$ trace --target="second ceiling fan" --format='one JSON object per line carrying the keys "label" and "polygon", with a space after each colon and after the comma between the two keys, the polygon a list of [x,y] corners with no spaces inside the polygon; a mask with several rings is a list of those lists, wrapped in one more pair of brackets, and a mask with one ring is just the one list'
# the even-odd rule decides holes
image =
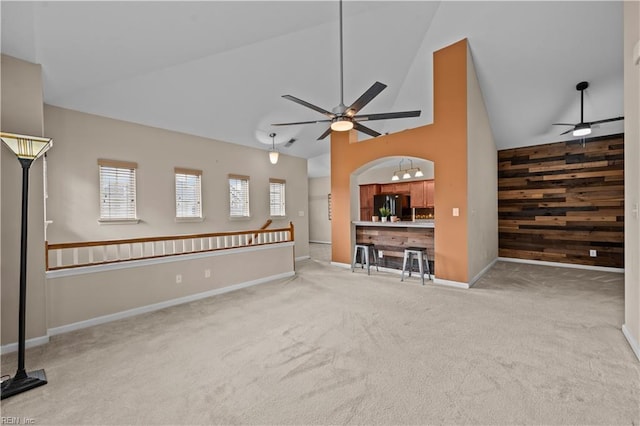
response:
{"label": "second ceiling fan", "polygon": [[296,122],[280,123],[276,123],[271,125],[278,126],[309,124],[325,122],[331,124],[324,133],[319,136],[317,140],[322,140],[330,134],[332,130],[339,131],[347,131],[353,128],[372,137],[376,137],[382,134],[359,123],[363,121],[369,121],[400,118],[419,117],[422,112],[419,110],[387,113],[367,114],[357,114],[365,106],[383,90],[388,86],[379,82],[375,82],[368,90],[349,106],[344,105],[343,90],[343,57],[342,16],[342,0],[339,0],[339,6],[340,40],[340,103],[330,111],[317,106],[291,95],[283,95],[282,97],[314,110],[326,116],[326,119]]}
{"label": "second ceiling fan", "polygon": [[589,135],[591,133],[593,124],[594,125],[622,120],[625,118],[621,116],[588,122],[584,122],[584,92],[589,86],[589,82],[583,81],[576,85],[576,90],[580,92],[581,99],[580,104],[580,122],[575,124],[571,123],[553,123],[553,125],[569,126],[573,127],[559,135],[563,135],[572,132],[573,136],[582,137]]}

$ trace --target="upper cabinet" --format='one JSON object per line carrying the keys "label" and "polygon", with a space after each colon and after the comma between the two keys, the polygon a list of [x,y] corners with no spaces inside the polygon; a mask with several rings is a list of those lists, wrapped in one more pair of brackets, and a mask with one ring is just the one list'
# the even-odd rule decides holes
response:
{"label": "upper cabinet", "polygon": [[410,195],[411,208],[425,208],[434,206],[434,180],[423,180],[421,181],[416,181],[397,183],[360,185],[360,198],[361,220],[367,220],[373,213],[373,196],[379,194],[405,194]]}

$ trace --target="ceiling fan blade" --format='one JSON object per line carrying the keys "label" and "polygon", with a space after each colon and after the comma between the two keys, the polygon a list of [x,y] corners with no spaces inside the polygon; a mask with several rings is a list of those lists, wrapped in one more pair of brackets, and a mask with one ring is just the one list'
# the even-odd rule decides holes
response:
{"label": "ceiling fan blade", "polygon": [[573,131],[575,129],[570,129],[566,131],[560,134],[560,135],[564,135],[568,133]]}
{"label": "ceiling fan blade", "polygon": [[618,117],[600,120],[595,121],[588,123],[591,124],[598,124],[616,121],[623,120],[624,120],[624,117],[620,116],[622,117]]}
{"label": "ceiling fan blade", "polygon": [[382,134],[374,130],[364,126],[355,121],[353,122],[354,126],[354,129],[373,137],[376,137],[381,135]]}
{"label": "ceiling fan blade", "polygon": [[334,118],[335,116],[336,115],[322,108],[295,97],[291,95],[283,95],[282,97],[314,110],[329,117],[330,118]]}
{"label": "ceiling fan blade", "polygon": [[324,122],[329,122],[332,120],[314,120],[312,121],[293,122],[283,123],[275,123],[270,125],[275,126],[282,126],[295,125],[308,124],[312,124]]}
{"label": "ceiling fan blade", "polygon": [[554,123],[551,125],[555,125],[570,126],[574,126],[577,124],[565,123]]}
{"label": "ceiling fan blade", "polygon": [[316,139],[318,140],[322,140],[326,138],[331,132],[332,131],[331,127],[328,127],[326,131],[320,136]]}
{"label": "ceiling fan blade", "polygon": [[348,107],[346,111],[346,115],[350,116],[354,115],[365,106],[383,90],[388,86],[379,82],[375,82],[372,86],[355,101],[352,105]]}
{"label": "ceiling fan blade", "polygon": [[413,111],[396,112],[388,113],[383,113],[362,115],[358,115],[353,117],[355,120],[362,121],[367,121],[389,119],[402,118],[419,117],[421,113],[420,109]]}

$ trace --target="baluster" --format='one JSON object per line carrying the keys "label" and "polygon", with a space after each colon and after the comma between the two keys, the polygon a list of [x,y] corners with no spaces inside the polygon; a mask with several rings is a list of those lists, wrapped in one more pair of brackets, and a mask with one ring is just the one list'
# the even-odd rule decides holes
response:
{"label": "baluster", "polygon": [[62,266],[62,250],[60,249],[56,251],[56,259],[57,265],[58,267]]}
{"label": "baluster", "polygon": [[155,252],[156,242],[152,242],[151,245],[151,256],[154,257],[155,257]]}
{"label": "baluster", "polygon": [[73,251],[73,264],[76,265],[78,264],[78,248],[73,248],[72,253]]}
{"label": "baluster", "polygon": [[108,260],[108,256],[107,247],[108,246],[104,245],[102,247],[102,262],[106,262]]}
{"label": "baluster", "polygon": [[89,250],[88,255],[88,263],[90,264],[94,263],[93,247],[88,247]]}

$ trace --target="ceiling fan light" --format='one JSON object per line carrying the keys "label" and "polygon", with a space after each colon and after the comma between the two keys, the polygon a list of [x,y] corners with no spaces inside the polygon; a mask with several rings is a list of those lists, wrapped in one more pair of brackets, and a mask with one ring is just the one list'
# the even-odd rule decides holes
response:
{"label": "ceiling fan light", "polygon": [[422,171],[418,168],[416,172],[415,173],[414,177],[423,177],[424,175]]}
{"label": "ceiling fan light", "polygon": [[590,125],[581,123],[577,125],[573,132],[573,136],[585,136],[591,134],[591,130]]}
{"label": "ceiling fan light", "polygon": [[346,118],[342,117],[343,118],[338,118],[334,121],[331,124],[331,129],[334,131],[347,131],[351,130],[354,126],[352,121]]}
{"label": "ceiling fan light", "polygon": [[273,164],[277,164],[279,157],[279,152],[273,150],[269,152],[269,159],[272,165]]}

